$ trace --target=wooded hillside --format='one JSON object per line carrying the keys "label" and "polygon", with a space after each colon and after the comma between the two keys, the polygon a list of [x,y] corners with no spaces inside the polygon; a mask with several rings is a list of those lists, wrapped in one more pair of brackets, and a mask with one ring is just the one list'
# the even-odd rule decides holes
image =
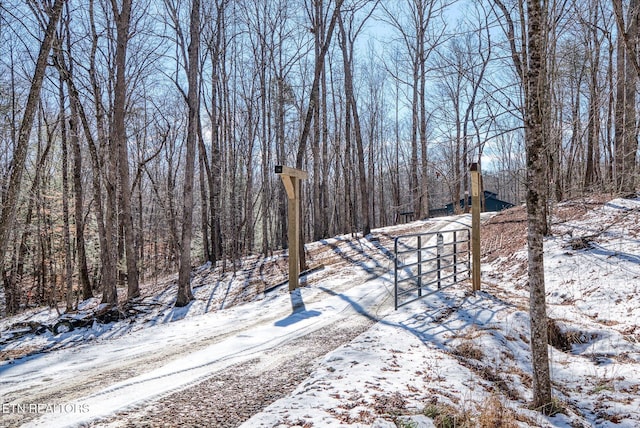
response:
{"label": "wooded hillside", "polygon": [[[401,212],[423,219],[432,210],[463,198],[469,187],[468,164],[481,163],[485,188],[514,204],[523,201],[526,189],[525,132],[526,54],[526,6],[522,0],[493,0],[451,3],[438,0],[108,0],[1,0],[0,7],[0,184],[2,207],[0,222],[0,261],[6,313],[15,313],[27,305],[63,302],[72,310],[80,299],[96,295],[113,304],[124,291],[128,300],[138,296],[138,283],[181,268],[181,281],[188,281],[189,265],[209,261],[231,270],[245,254],[267,254],[286,245],[286,194],[273,166],[288,165],[309,171],[303,187],[304,240],[317,240],[340,233],[361,232],[402,221]],[[541,68],[545,78],[539,102],[546,200],[557,201],[595,191],[634,192],[637,169],[638,0],[587,0],[541,5],[546,29]]]}

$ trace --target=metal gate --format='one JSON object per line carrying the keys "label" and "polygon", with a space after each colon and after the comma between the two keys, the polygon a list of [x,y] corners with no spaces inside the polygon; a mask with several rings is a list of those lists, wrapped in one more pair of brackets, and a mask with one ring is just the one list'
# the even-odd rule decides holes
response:
{"label": "metal gate", "polygon": [[395,308],[402,306],[467,279],[471,276],[470,240],[470,229],[461,229],[397,236],[394,241],[394,270]]}

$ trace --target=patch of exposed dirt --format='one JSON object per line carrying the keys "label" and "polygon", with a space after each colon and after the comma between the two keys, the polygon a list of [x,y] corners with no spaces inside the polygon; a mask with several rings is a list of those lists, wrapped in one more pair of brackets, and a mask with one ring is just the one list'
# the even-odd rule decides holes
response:
{"label": "patch of exposed dirt", "polygon": [[481,232],[482,237],[481,242],[481,250],[484,261],[489,263],[501,257],[509,257],[526,245],[527,235],[527,215],[525,206],[518,206],[498,213],[482,225]]}
{"label": "patch of exposed dirt", "polygon": [[579,198],[562,202],[553,208],[553,219],[552,226],[560,224],[569,221],[579,220],[583,218],[591,211],[604,205],[617,196],[610,194],[599,194],[584,198]]}
{"label": "patch of exposed dirt", "polygon": [[[527,238],[527,217],[526,206],[522,205],[498,213],[482,225],[482,253],[483,261],[490,263],[498,258],[508,258],[521,249],[526,248]],[[554,233],[557,226],[567,222],[581,220],[594,209],[601,207],[610,200],[612,196],[607,194],[596,195],[596,196],[563,202],[554,206],[552,210],[551,232]]]}
{"label": "patch of exposed dirt", "polygon": [[40,349],[37,347],[21,347],[23,348],[8,350],[0,350],[0,361],[4,361],[17,359],[34,353]]}

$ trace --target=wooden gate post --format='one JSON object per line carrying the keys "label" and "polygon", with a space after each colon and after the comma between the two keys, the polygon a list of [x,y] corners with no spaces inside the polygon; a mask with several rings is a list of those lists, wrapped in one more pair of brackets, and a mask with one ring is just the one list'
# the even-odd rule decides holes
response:
{"label": "wooden gate post", "polygon": [[481,290],[480,271],[480,210],[480,173],[478,163],[472,163],[470,167],[471,174],[472,200],[472,288],[474,292]]}
{"label": "wooden gate post", "polygon": [[288,198],[288,235],[289,257],[289,291],[292,291],[299,287],[299,277],[300,271],[299,258],[301,225],[300,222],[300,206],[301,200],[300,193],[301,185],[300,180],[308,178],[308,173],[302,170],[279,165],[275,167],[275,173],[281,176]]}

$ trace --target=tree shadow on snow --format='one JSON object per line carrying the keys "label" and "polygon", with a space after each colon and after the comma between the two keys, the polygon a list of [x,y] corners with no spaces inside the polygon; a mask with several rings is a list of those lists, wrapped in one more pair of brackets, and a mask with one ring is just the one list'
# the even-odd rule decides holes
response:
{"label": "tree shadow on snow", "polygon": [[292,313],[285,318],[275,322],[274,325],[278,327],[286,327],[301,321],[307,319],[321,315],[321,312],[313,310],[307,310],[299,288],[291,292],[290,293],[292,308]]}
{"label": "tree shadow on snow", "polygon": [[636,264],[640,264],[640,256],[633,254],[625,252],[615,250],[611,250],[597,244],[591,243],[591,249],[588,251],[594,254],[602,256],[606,258],[613,258],[632,263]]}
{"label": "tree shadow on snow", "polygon": [[349,304],[359,313],[369,319],[391,327],[401,328],[414,335],[424,343],[430,343],[443,350],[449,350],[449,343],[470,327],[477,326],[492,334],[492,324],[504,322],[497,319],[498,312],[511,311],[516,307],[511,303],[502,300],[482,290],[476,294],[468,294],[463,296],[451,294],[444,291],[432,294],[426,298],[411,304],[414,311],[407,308],[403,309],[407,314],[407,318],[397,321],[390,321],[386,317],[382,318],[370,312],[349,297],[341,293],[337,293],[332,290],[320,287],[325,292],[334,296],[338,296]]}
{"label": "tree shadow on snow", "polygon": [[366,238],[349,239],[345,237],[337,237],[333,243],[327,240],[320,240],[324,245],[328,247],[338,256],[350,266],[356,266],[365,272],[370,275],[368,279],[374,279],[389,271],[389,267],[383,265],[374,257],[370,254],[370,250],[363,245],[363,242],[370,242],[381,251],[382,255],[392,260],[392,254],[390,250],[382,246],[379,242],[371,241]]}

